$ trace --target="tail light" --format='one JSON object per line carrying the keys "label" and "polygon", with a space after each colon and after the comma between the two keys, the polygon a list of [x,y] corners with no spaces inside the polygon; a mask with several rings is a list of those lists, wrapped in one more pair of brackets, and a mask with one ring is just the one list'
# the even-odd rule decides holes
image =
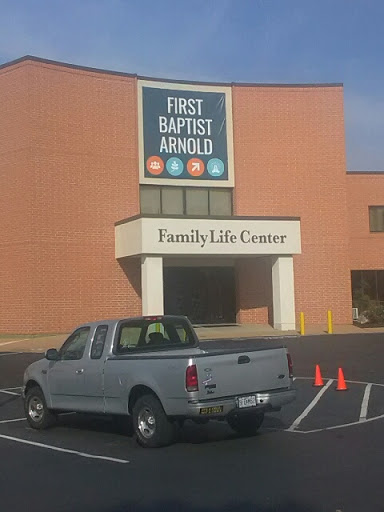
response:
{"label": "tail light", "polygon": [[293,378],[293,364],[291,356],[288,352],[287,354],[287,358],[289,373],[289,378]]}
{"label": "tail light", "polygon": [[188,392],[198,391],[198,378],[197,369],[196,365],[191,365],[187,367],[186,372],[186,388]]}

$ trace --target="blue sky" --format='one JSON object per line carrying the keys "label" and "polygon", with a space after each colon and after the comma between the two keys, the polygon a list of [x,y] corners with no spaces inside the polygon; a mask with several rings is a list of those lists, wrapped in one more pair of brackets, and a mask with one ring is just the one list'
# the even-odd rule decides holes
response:
{"label": "blue sky", "polygon": [[291,83],[312,82],[343,82],[345,89],[345,114],[348,170],[384,170],[384,33],[383,29],[384,5],[383,0],[0,0],[0,64],[28,54],[76,64],[167,78],[216,81]]}

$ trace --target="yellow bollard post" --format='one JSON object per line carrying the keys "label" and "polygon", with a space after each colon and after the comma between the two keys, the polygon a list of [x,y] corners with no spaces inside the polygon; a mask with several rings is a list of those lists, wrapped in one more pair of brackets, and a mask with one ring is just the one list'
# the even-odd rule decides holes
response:
{"label": "yellow bollard post", "polygon": [[305,323],[304,314],[302,311],[300,314],[300,334],[303,335],[305,334]]}
{"label": "yellow bollard post", "polygon": [[328,334],[332,334],[333,333],[332,316],[332,311],[328,310],[327,314],[328,320]]}

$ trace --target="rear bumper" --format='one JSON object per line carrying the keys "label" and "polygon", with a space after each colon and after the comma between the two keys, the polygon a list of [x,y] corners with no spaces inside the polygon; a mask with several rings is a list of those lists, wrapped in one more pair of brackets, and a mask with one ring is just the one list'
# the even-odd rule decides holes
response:
{"label": "rear bumper", "polygon": [[227,397],[218,399],[202,400],[198,401],[190,400],[188,403],[188,412],[187,417],[196,418],[222,418],[234,413],[239,414],[253,412],[265,412],[279,410],[283,406],[295,400],[296,396],[296,389],[289,389],[259,393],[253,393],[256,397],[257,403],[257,407],[253,407],[238,409],[236,396]]}

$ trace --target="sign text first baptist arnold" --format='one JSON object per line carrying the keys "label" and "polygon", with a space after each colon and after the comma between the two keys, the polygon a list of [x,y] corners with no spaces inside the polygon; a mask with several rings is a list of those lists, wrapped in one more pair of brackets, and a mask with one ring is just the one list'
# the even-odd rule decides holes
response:
{"label": "sign text first baptist arnold", "polygon": [[252,234],[250,230],[246,229],[243,230],[238,234],[233,233],[231,229],[222,230],[211,229],[205,232],[204,232],[199,229],[191,229],[189,233],[172,233],[164,228],[158,228],[158,243],[188,243],[199,244],[203,249],[206,245],[215,244],[237,244],[235,243],[247,244],[251,243],[256,244],[284,244],[288,235],[267,233],[269,234]]}

